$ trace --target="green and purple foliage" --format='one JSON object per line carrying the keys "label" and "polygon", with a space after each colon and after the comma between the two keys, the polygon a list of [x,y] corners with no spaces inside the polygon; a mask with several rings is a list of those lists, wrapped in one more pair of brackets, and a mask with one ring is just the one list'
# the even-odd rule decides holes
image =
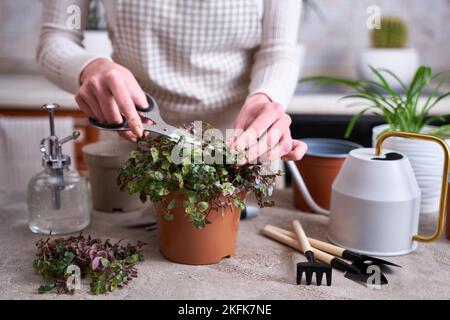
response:
{"label": "green and purple foliage", "polygon": [[137,271],[135,264],[144,259],[141,249],[144,243],[140,242],[134,245],[129,244],[125,245],[120,245],[120,241],[112,245],[109,240],[103,241],[99,239],[92,239],[89,235],[87,238],[80,234],[78,237],[60,238],[52,240],[50,238],[37,241],[37,251],[33,266],[37,273],[47,279],[51,279],[53,282],[49,284],[41,286],[38,290],[39,293],[44,293],[56,289],[58,293],[74,293],[67,286],[67,278],[73,274],[68,271],[68,267],[74,265],[80,267],[81,278],[88,276],[92,279],[90,286],[92,293],[96,295],[113,291],[118,287],[125,285],[133,278],[137,277]]}
{"label": "green and purple foliage", "polygon": [[[130,153],[130,158],[123,166],[118,177],[118,184],[130,194],[139,193],[142,201],[146,201],[148,196],[153,203],[163,202],[167,210],[165,217],[168,221],[173,218],[171,211],[177,204],[175,199],[168,203],[164,202],[167,195],[174,193],[185,195],[186,199],[183,204],[185,212],[197,228],[201,229],[211,222],[207,218],[211,208],[225,208],[233,203],[242,210],[245,206],[245,201],[242,196],[248,192],[253,192],[260,207],[272,206],[273,202],[268,200],[272,192],[276,176],[282,172],[271,172],[266,165],[254,164],[236,165],[239,155],[230,154],[224,141],[216,139],[203,140],[202,147],[195,148],[194,152],[177,164],[172,161],[172,151],[178,142],[161,137],[153,138],[149,136],[140,140],[136,149]],[[227,160],[216,162],[208,163],[195,161],[196,152],[204,153],[208,149],[211,154],[211,158],[216,159],[217,152]],[[206,130],[212,128],[206,124],[203,129]],[[188,128],[192,132],[193,128]]]}

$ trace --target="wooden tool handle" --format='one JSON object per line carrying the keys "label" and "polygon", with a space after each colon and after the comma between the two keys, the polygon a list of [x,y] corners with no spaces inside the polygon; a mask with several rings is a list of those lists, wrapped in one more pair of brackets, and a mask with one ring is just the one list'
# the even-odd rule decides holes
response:
{"label": "wooden tool handle", "polygon": [[292,223],[293,228],[297,238],[303,251],[303,252],[312,251],[312,248],[304,231],[302,227],[300,222],[298,220],[294,220]]}
{"label": "wooden tool handle", "polygon": [[[262,231],[264,235],[270,238],[293,248],[303,253],[304,252],[301,247],[298,241],[276,230],[270,226],[265,226]],[[311,248],[314,254],[315,258],[327,264],[331,265],[331,263],[334,258],[334,256],[328,254],[316,249]]]}
{"label": "wooden tool handle", "polygon": [[278,232],[290,237],[296,239],[296,236],[294,232],[289,231],[285,229],[280,228],[270,224],[265,226],[274,230],[278,231]]}
{"label": "wooden tool handle", "polygon": [[331,254],[335,256],[342,257],[343,253],[345,249],[339,247],[316,239],[310,238],[308,238],[310,243],[313,247]]}
{"label": "wooden tool handle", "polygon": [[[335,256],[342,257],[343,253],[345,249],[325,242],[312,238],[308,237],[309,242],[311,246],[315,248],[326,252],[331,254]],[[292,238],[296,239],[296,237],[295,233],[278,227],[271,225],[267,225],[271,228],[279,232]]]}

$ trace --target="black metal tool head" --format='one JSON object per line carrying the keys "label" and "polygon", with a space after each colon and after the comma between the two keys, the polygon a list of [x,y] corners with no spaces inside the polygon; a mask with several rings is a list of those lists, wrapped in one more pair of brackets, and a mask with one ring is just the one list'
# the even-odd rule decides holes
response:
{"label": "black metal tool head", "polygon": [[371,256],[348,250],[345,250],[342,255],[343,258],[356,262],[356,261],[363,262],[370,262],[377,265],[381,266],[382,265],[392,266],[401,268],[401,266],[389,261]]}
{"label": "black metal tool head", "polygon": [[316,276],[316,285],[320,286],[322,284],[323,276],[325,275],[327,286],[330,286],[332,281],[332,267],[326,264],[318,262],[315,259],[312,251],[308,251],[304,254],[308,260],[307,262],[297,263],[297,284],[302,284],[303,273],[304,275],[305,273],[306,283],[308,285],[312,284],[312,280],[314,273]]}
{"label": "black metal tool head", "polygon": [[361,254],[362,260],[363,261],[368,261],[376,265],[384,265],[397,267],[401,268],[401,266],[392,262],[382,259],[367,255]]}

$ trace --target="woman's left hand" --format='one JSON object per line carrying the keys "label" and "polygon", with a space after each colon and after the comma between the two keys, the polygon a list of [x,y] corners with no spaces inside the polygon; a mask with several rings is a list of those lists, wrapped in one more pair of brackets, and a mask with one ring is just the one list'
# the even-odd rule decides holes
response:
{"label": "woman's left hand", "polygon": [[246,150],[246,157],[245,162],[264,162],[278,159],[289,160],[300,160],[306,152],[307,148],[306,144],[298,140],[293,140],[291,136],[290,125],[292,121],[290,116],[284,112],[284,108],[280,104],[274,103],[264,94],[260,93],[248,97],[236,119],[234,125],[234,133],[233,138],[230,144],[230,150]]}

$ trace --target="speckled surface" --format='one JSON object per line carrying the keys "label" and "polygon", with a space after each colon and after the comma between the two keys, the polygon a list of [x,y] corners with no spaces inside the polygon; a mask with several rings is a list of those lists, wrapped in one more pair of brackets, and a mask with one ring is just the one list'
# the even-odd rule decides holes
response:
{"label": "speckled surface", "polygon": [[[326,217],[300,213],[292,209],[290,190],[276,192],[275,197],[277,208],[265,208],[257,218],[241,222],[236,255],[216,265],[206,266],[190,266],[171,263],[163,258],[158,250],[156,231],[146,231],[142,229],[128,229],[120,226],[120,222],[135,217],[139,217],[142,213],[120,214],[93,213],[92,224],[86,232],[95,237],[129,241],[141,240],[150,244],[144,250],[146,260],[139,265],[139,277],[131,282],[129,286],[103,296],[94,296],[89,293],[89,285],[85,285],[72,296],[52,294],[39,295],[36,290],[42,282],[41,278],[33,272],[32,263],[35,248],[34,243],[40,236],[28,231],[25,194],[0,194],[0,299],[7,299],[397,299],[450,299],[450,242],[443,238],[438,242],[431,244],[421,244],[414,253],[390,259],[404,267],[387,275],[390,284],[378,290],[369,288],[344,278],[341,272],[334,271],[333,276],[333,283],[332,287],[300,286],[295,285],[295,267],[297,262],[305,260],[302,255],[261,235],[259,230],[268,223],[287,228],[295,217],[301,220],[307,233],[316,238],[325,239],[327,221]],[[430,216],[422,219],[421,227],[424,232],[433,230],[433,222]]]}

